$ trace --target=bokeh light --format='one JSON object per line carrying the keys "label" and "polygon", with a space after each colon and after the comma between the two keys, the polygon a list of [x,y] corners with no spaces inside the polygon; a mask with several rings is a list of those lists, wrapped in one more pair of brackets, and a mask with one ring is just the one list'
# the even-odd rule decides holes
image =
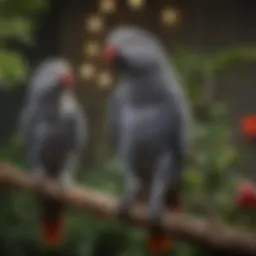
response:
{"label": "bokeh light", "polygon": [[177,9],[173,8],[165,8],[167,9],[163,9],[161,13],[161,20],[164,25],[172,26],[177,24],[179,22],[180,18],[180,13]]}
{"label": "bokeh light", "polygon": [[98,42],[94,41],[90,42],[84,44],[84,48],[83,51],[85,56],[93,57],[97,57],[99,55],[100,49],[100,44]]}
{"label": "bokeh light", "polygon": [[81,78],[85,80],[89,80],[93,78],[95,76],[96,70],[96,69],[92,64],[88,63],[85,63],[81,65],[80,70],[80,74]]}
{"label": "bokeh light", "polygon": [[130,8],[134,10],[139,9],[141,9],[143,6],[144,8],[145,2],[144,0],[128,0],[128,1],[127,3]]}
{"label": "bokeh light", "polygon": [[113,84],[113,77],[111,73],[107,71],[103,71],[99,74],[98,79],[98,86],[103,88],[107,88],[112,86]]}
{"label": "bokeh light", "polygon": [[101,0],[100,3],[100,10],[101,12],[109,14],[109,13],[113,13],[116,9],[116,2],[113,0]]}
{"label": "bokeh light", "polygon": [[98,33],[98,32],[102,31],[102,30],[104,26],[103,21],[101,16],[97,15],[92,15],[92,16],[87,19],[89,20],[86,20],[86,27],[88,30],[89,31],[94,33]]}

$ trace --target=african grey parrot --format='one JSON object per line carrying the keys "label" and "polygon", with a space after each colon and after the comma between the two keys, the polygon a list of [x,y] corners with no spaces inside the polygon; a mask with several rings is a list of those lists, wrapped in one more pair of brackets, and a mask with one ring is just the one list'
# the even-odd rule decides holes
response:
{"label": "african grey parrot", "polygon": [[149,197],[149,207],[148,212],[150,227],[149,247],[152,253],[165,253],[171,246],[171,238],[160,229],[159,221],[166,207],[174,209],[179,207],[182,181],[182,172],[189,143],[189,137],[190,115],[188,103],[181,87],[176,79],[167,53],[154,35],[142,29],[134,27],[118,27],[108,35],[102,55],[103,61],[106,65],[112,66],[117,73],[118,79],[118,84],[110,99],[107,114],[107,121],[110,136],[113,140],[116,152],[121,162],[124,176],[125,188],[118,209],[120,216],[126,216],[130,209],[142,192]]}
{"label": "african grey parrot", "polygon": [[[51,58],[45,60],[37,67],[32,75],[29,85],[26,101],[21,116],[21,134],[23,138],[29,164],[33,171],[36,184],[41,184],[45,177],[54,180],[60,184],[62,188],[68,185],[72,180],[74,171],[79,161],[80,156],[85,147],[87,135],[86,117],[74,94],[75,84],[73,70],[71,66],[67,60],[60,58]],[[44,242],[47,245],[59,245],[61,241],[62,237],[64,221],[63,217],[64,209],[64,205],[59,202],[42,195],[40,195],[38,199],[40,203],[40,215],[41,229]]]}

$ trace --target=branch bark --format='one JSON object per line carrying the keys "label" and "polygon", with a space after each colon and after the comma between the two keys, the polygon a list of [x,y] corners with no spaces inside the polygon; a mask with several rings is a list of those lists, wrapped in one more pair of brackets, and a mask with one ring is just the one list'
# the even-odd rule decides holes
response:
{"label": "branch bark", "polygon": [[[183,240],[194,243],[198,245],[234,255],[256,255],[256,236],[239,231],[225,225],[218,226],[217,228],[213,228],[213,226],[205,221],[196,219],[185,215],[178,215],[173,213],[169,213],[162,217],[162,224],[165,230],[177,238]],[[103,195],[103,194],[84,187],[71,187],[64,190],[66,191],[61,190],[58,185],[50,181],[46,181],[43,185],[42,192],[50,197],[60,200],[69,205],[104,218],[115,220],[117,215],[115,214],[116,204],[115,199],[108,195]],[[37,192],[30,175],[7,163],[0,163],[0,186],[7,185],[33,192]],[[145,211],[142,207],[136,207],[132,210],[131,217],[131,223],[139,226],[146,227],[147,223]]]}

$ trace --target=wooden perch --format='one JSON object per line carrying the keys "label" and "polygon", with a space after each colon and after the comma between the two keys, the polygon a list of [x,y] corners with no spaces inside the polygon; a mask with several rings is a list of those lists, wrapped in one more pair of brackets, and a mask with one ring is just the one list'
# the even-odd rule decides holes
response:
{"label": "wooden perch", "polygon": [[[201,220],[197,220],[184,215],[171,214],[171,213],[163,217],[162,221],[164,229],[169,232],[174,236],[179,239],[194,243],[201,246],[205,246],[219,251],[231,253],[231,255],[256,255],[256,238],[255,236],[243,233],[226,226],[215,228],[211,224]],[[84,187],[82,188],[72,187],[60,192],[60,189],[58,185],[48,181],[44,185],[42,191],[47,195],[58,199],[71,206],[73,206],[85,211],[94,213],[94,214],[104,218],[112,219],[116,218],[115,214],[116,204],[115,200],[109,196],[103,195]],[[22,171],[10,164],[0,163],[0,185],[8,185],[32,192],[35,192],[35,187],[29,174]],[[131,212],[131,222],[134,224],[146,227],[147,223],[145,216],[145,210],[138,207]]]}

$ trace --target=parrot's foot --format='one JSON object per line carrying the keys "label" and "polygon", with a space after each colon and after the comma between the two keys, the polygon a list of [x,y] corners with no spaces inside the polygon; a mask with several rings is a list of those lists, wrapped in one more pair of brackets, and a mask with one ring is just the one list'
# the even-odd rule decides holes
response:
{"label": "parrot's foot", "polygon": [[150,218],[149,216],[149,221],[148,219],[150,229],[151,229],[157,232],[157,231],[161,231],[161,220],[160,218],[156,219],[158,218]]}
{"label": "parrot's foot", "polygon": [[129,205],[123,202],[120,202],[117,208],[117,217],[120,219],[125,220],[129,220],[130,218],[130,207],[128,206]]}
{"label": "parrot's foot", "polygon": [[35,172],[32,175],[32,179],[33,185],[37,191],[41,191],[42,187],[43,187],[43,183],[45,178],[43,173],[44,172],[39,170]]}
{"label": "parrot's foot", "polygon": [[62,195],[64,194],[67,188],[67,186],[61,182],[60,184],[59,182],[59,194]]}
{"label": "parrot's foot", "polygon": [[60,198],[66,197],[64,196],[68,193],[66,192],[68,187],[65,183],[64,183],[61,181],[54,181],[57,186],[57,190],[58,196]]}
{"label": "parrot's foot", "polygon": [[162,222],[161,219],[162,215],[162,211],[149,211],[148,216],[148,222],[150,229],[155,230],[157,233],[157,231],[161,231],[161,226]]}
{"label": "parrot's foot", "polygon": [[60,178],[60,185],[62,189],[66,189],[66,188],[71,186],[72,184],[72,180],[69,174],[63,174]]}
{"label": "parrot's foot", "polygon": [[149,209],[148,216],[148,220],[150,224],[151,222],[153,226],[156,225],[158,225],[161,221],[162,214],[164,211],[161,207],[160,209],[156,207],[154,209],[153,207]]}

